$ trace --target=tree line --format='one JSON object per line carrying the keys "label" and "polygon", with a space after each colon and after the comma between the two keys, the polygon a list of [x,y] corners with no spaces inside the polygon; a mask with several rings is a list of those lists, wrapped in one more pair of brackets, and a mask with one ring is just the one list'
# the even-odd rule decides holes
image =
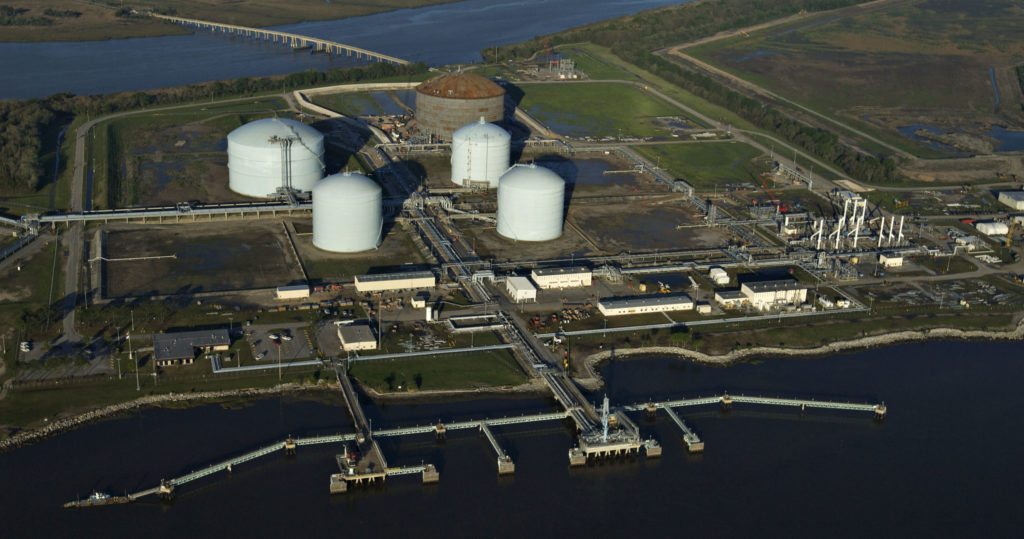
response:
{"label": "tree line", "polygon": [[865,0],[711,0],[702,2],[652,10],[571,29],[554,35],[538,37],[523,43],[481,51],[485,59],[493,61],[497,58],[525,58],[548,46],[588,42],[607,47],[616,55],[710,102],[727,108],[757,126],[780,136],[811,153],[839,167],[852,177],[871,182],[888,182],[900,180],[895,161],[891,156],[865,154],[840,142],[835,133],[798,122],[772,106],[734,91],[703,74],[688,70],[651,52],[663,48],[713,35],[719,32],[755,25],[798,13],[835,9],[861,3]]}
{"label": "tree line", "polygon": [[43,156],[54,149],[43,145],[52,145],[56,140],[48,140],[47,133],[56,133],[58,127],[69,122],[75,116],[85,114],[95,116],[153,106],[162,106],[236,96],[249,96],[263,92],[316,85],[350,83],[397,76],[409,76],[425,72],[427,68],[426,64],[398,65],[376,63],[368,66],[332,69],[325,71],[306,71],[283,76],[253,78],[247,77],[148,91],[125,92],[102,95],[79,96],[69,93],[56,94],[46,98],[15,101],[0,101],[0,192],[10,195],[30,193],[36,190],[45,173]]}

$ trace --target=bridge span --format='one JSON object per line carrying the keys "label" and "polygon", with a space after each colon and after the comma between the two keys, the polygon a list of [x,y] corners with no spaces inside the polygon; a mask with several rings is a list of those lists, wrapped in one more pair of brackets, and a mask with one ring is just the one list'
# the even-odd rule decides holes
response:
{"label": "bridge span", "polygon": [[409,65],[410,61],[353,46],[318,38],[267,29],[255,28],[165,15],[149,12],[150,16],[188,27],[192,27],[229,35],[286,44],[293,48],[310,48],[315,51],[339,55],[354,56],[358,59],[362,59],[399,65]]}

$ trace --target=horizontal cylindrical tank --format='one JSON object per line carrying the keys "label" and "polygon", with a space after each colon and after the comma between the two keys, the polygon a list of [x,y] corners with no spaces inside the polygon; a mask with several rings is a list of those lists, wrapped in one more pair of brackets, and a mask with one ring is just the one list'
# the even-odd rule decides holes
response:
{"label": "horizontal cylindrical tank", "polygon": [[298,121],[280,118],[268,118],[248,123],[234,130],[227,136],[228,146],[229,187],[233,192],[254,197],[272,197],[280,187],[288,187],[297,191],[309,192],[324,175],[324,137],[319,131]]}
{"label": "horizontal cylindrical tank", "polygon": [[562,234],[565,185],[564,180],[551,170],[531,164],[532,165],[517,165],[508,170],[500,179],[498,188],[497,231],[500,236],[519,241],[545,241],[558,238]]}
{"label": "horizontal cylindrical tank", "polygon": [[495,124],[487,123],[482,116],[479,121],[461,127],[453,135],[451,164],[452,168],[452,182],[463,187],[476,187],[497,188],[500,177],[509,168],[511,138],[508,132]]}
{"label": "horizontal cylindrical tank", "polygon": [[343,253],[358,252],[376,248],[381,241],[383,222],[383,203],[381,186],[369,178],[360,174],[342,173],[329,176],[318,182],[313,189],[312,199],[313,213],[313,245],[327,251]]}

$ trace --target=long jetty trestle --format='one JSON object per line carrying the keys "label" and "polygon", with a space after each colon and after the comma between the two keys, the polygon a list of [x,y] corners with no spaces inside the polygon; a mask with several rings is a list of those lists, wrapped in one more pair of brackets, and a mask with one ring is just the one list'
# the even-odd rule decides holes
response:
{"label": "long jetty trestle", "polygon": [[207,30],[217,33],[280,44],[285,44],[296,50],[302,50],[309,49],[315,52],[322,52],[337,55],[354,56],[358,59],[402,65],[410,64],[409,61],[388,55],[353,46],[313,37],[266,29],[256,28],[171,16],[154,13],[149,13],[150,16],[188,27]]}
{"label": "long jetty trestle", "polygon": [[[291,437],[169,480],[163,480],[155,487],[121,496],[94,495],[88,499],[65,503],[64,507],[84,507],[133,502],[148,495],[157,495],[162,499],[171,499],[178,487],[218,472],[231,470],[239,465],[279,451],[294,455],[299,447],[323,444],[342,444],[343,452],[335,457],[341,472],[330,476],[330,493],[346,492],[351,485],[380,483],[390,476],[420,474],[424,484],[439,481],[439,473],[434,465],[427,463],[411,466],[389,467],[375,438],[413,435],[434,434],[440,441],[452,430],[478,429],[488,440],[497,455],[499,474],[514,473],[514,462],[497,442],[490,427],[572,419],[579,432],[578,445],[569,451],[570,466],[585,465],[589,460],[637,454],[642,447],[648,458],[660,456],[662,449],[655,439],[641,440],[639,429],[625,412],[645,412],[650,418],[661,408],[680,429],[689,452],[702,452],[705,444],[673,408],[713,405],[730,406],[734,403],[794,407],[804,411],[810,408],[871,412],[877,420],[887,415],[886,404],[846,403],[829,401],[722,394],[724,395],[638,404],[623,406],[611,414],[606,399],[601,415],[573,389],[565,387],[573,382],[561,376],[545,377],[565,411],[397,428],[372,431],[342,363],[338,368],[341,389],[350,413],[355,421],[357,432],[310,437]],[[356,451],[348,450],[351,442]]]}

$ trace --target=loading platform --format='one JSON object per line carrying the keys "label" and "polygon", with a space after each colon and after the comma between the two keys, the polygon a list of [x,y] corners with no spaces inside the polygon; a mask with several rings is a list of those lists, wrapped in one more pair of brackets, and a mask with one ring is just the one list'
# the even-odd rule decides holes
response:
{"label": "loading platform", "polygon": [[515,470],[514,462],[500,446],[491,431],[486,422],[480,423],[480,431],[490,443],[492,447],[497,455],[497,466],[499,475],[512,474]]}

